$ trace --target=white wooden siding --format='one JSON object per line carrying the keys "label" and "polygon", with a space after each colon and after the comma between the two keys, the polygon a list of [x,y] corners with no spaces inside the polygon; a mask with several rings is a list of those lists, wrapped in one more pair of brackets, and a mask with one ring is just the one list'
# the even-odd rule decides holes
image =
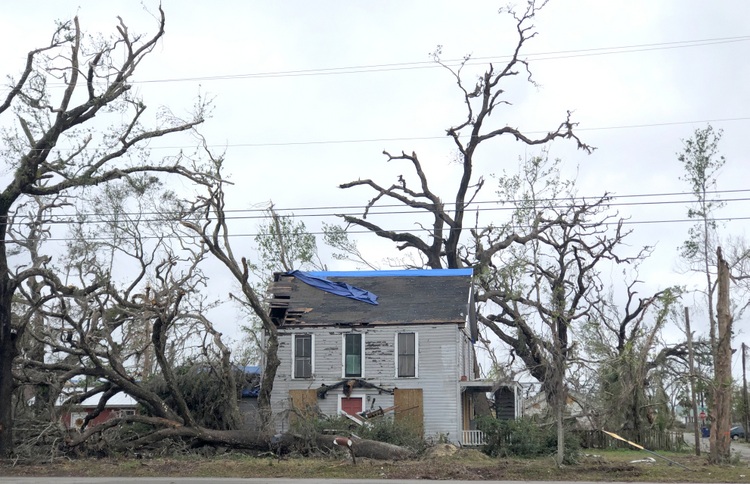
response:
{"label": "white wooden siding", "polygon": [[[467,338],[461,327],[454,324],[438,324],[434,325],[411,325],[358,327],[353,330],[364,334],[364,365],[366,371],[363,379],[375,385],[386,388],[421,388],[423,392],[425,438],[436,437],[441,434],[454,441],[461,440],[460,393],[458,382],[461,376],[466,356]],[[279,332],[279,357],[282,362],[278,369],[272,395],[272,406],[277,415],[277,430],[286,430],[289,426],[283,412],[289,408],[288,391],[294,389],[317,389],[323,384],[332,385],[342,380],[342,334],[353,331],[349,328],[286,328]],[[418,378],[396,378],[395,337],[396,332],[414,332],[418,334]],[[312,379],[293,379],[291,372],[292,346],[291,342],[295,333],[313,334],[315,372]],[[357,388],[353,390],[352,396],[364,396],[366,409],[374,403],[374,408],[393,406],[393,396],[374,389]],[[339,395],[343,393],[341,387],[328,392],[327,398],[317,400],[320,410],[326,415],[337,415]]]}

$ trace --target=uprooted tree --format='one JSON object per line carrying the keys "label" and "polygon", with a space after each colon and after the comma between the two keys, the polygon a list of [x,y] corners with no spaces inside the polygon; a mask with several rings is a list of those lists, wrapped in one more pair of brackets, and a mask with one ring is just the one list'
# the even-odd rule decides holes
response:
{"label": "uprooted tree", "polygon": [[[204,104],[198,104],[194,119],[180,120],[160,110],[157,128],[145,127],[146,105],[130,93],[129,78],[164,33],[164,15],[161,9],[157,34],[147,38],[133,36],[121,21],[116,38],[87,45],[77,19],[60,26],[49,46],[31,52],[25,69],[0,106],[0,115],[16,114],[17,124],[3,131],[3,154],[15,170],[11,181],[1,193],[0,302],[0,452],[4,457],[13,451],[14,389],[18,408],[28,407],[28,395],[33,394],[32,418],[45,414],[48,424],[32,441],[45,440],[44,432],[59,432],[47,440],[71,449],[86,443],[113,450],[131,449],[169,439],[190,444],[213,444],[260,449],[280,449],[293,444],[299,436],[287,435],[272,440],[269,398],[273,380],[274,353],[267,353],[260,398],[265,423],[260,431],[239,430],[236,373],[229,350],[207,315],[216,302],[203,296],[208,280],[202,269],[205,259],[213,257],[224,263],[241,286],[242,296],[237,297],[268,324],[266,311],[247,282],[248,264],[235,258],[228,243],[221,174],[213,157],[204,172],[199,162],[182,154],[153,163],[143,144],[155,138],[192,129],[202,121]],[[82,420],[79,432],[60,433],[58,401],[74,406],[89,397],[97,397],[98,407]],[[175,174],[208,189],[207,196],[186,203],[163,186],[159,174]],[[93,421],[118,392],[134,397],[145,412],[120,416],[94,426]],[[391,457],[408,455],[406,450],[364,441],[354,444],[357,454],[385,452]],[[50,237],[63,231],[57,221],[69,227],[67,252],[56,249],[54,257],[45,252]],[[195,387],[196,381],[210,379],[215,396],[208,401]],[[59,96],[45,90],[50,78],[65,88]],[[274,327],[265,325],[270,348],[274,345]],[[107,114],[114,114],[115,124],[107,126]],[[333,444],[326,438],[317,443],[327,448]]]}
{"label": "uprooted tree", "polygon": [[[25,335],[48,350],[45,355],[23,350],[17,361],[14,378],[24,385],[47,388],[48,403],[62,396],[63,410],[94,396],[99,406],[82,420],[77,432],[64,434],[66,449],[97,449],[116,452],[172,442],[178,445],[217,445],[265,450],[282,450],[303,443],[330,448],[333,440],[315,435],[286,435],[274,438],[270,407],[262,410],[263,427],[244,429],[238,403],[240,369],[232,363],[230,351],[207,316],[216,303],[202,294],[209,281],[200,267],[215,252],[232,253],[223,243],[217,247],[213,238],[195,237],[194,228],[213,227],[213,223],[197,226],[223,214],[223,208],[206,203],[217,198],[202,199],[188,206],[149,177],[130,177],[120,182],[111,182],[102,194],[86,199],[87,213],[79,215],[72,227],[68,252],[61,260],[70,281],[77,281],[89,289],[73,296],[48,289],[49,281],[41,285],[42,291],[22,291],[30,314],[40,317],[46,324],[29,326]],[[137,414],[119,416],[94,424],[109,400],[121,392],[134,397],[144,410]],[[356,455],[407,456],[408,450],[360,439],[351,446]],[[55,407],[46,425],[60,429],[54,423],[60,418]],[[209,184],[223,194],[218,176]],[[60,434],[48,429],[40,431],[59,438]],[[103,280],[106,284],[97,285],[90,282]],[[23,454],[33,456],[33,448]]]}
{"label": "uprooted tree", "polygon": [[[58,209],[68,196],[72,198],[86,188],[144,173],[194,176],[194,171],[183,165],[180,156],[153,161],[143,156],[142,148],[150,140],[193,128],[203,120],[203,106],[198,106],[192,119],[183,120],[162,111],[155,126],[149,126],[147,106],[131,91],[131,78],[142,61],[154,48],[164,33],[164,14],[160,11],[157,33],[149,37],[134,36],[121,21],[114,37],[106,41],[87,42],[77,19],[59,24],[49,44],[28,53],[25,66],[19,76],[11,80],[7,94],[0,101],[0,114],[4,126],[1,150],[12,176],[0,193],[0,456],[7,456],[13,449],[13,422],[12,405],[14,385],[13,370],[18,347],[31,320],[14,315],[13,309],[21,287],[26,283],[42,285],[30,291],[32,308],[53,299],[82,297],[106,288],[107,280],[94,280],[87,286],[76,286],[61,280],[40,260],[17,264],[11,253],[15,246],[8,235],[14,209],[33,197],[48,201],[50,209]],[[62,85],[60,90],[50,89],[53,84]],[[105,123],[100,129],[94,129],[96,123]]]}
{"label": "uprooted tree", "polygon": [[664,341],[663,334],[665,327],[679,317],[677,309],[682,295],[682,288],[670,287],[645,297],[641,297],[638,290],[639,282],[636,278],[627,284],[625,304],[621,306],[611,301],[603,301],[595,310],[595,315],[584,326],[582,336],[588,358],[596,365],[597,381],[591,396],[595,398],[599,407],[598,426],[613,431],[624,431],[630,440],[642,443],[647,430],[672,428],[673,411],[669,395],[684,394],[689,382],[684,377],[688,372],[688,351],[686,343],[669,344]]}

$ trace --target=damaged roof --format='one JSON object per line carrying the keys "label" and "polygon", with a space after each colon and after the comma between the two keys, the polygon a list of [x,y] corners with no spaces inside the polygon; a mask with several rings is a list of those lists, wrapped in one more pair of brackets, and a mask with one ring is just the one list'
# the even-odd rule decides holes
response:
{"label": "damaged roof", "polygon": [[269,291],[271,295],[271,316],[277,325],[339,325],[426,323],[465,323],[469,314],[473,315],[473,304],[469,304],[472,297],[472,269],[439,269],[433,270],[367,271],[335,272],[310,272],[305,274],[335,282],[342,282],[377,295],[377,305],[371,304],[328,292],[307,284],[290,274],[276,274]]}

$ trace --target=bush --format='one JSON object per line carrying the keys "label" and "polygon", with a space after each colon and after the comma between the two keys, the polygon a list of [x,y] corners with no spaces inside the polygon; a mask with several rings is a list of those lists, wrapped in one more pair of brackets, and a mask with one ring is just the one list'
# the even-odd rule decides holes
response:
{"label": "bush", "polygon": [[392,444],[409,448],[418,452],[424,450],[426,444],[423,438],[420,427],[408,421],[404,422],[397,422],[391,418],[379,418],[370,422],[371,426],[363,426],[356,430],[357,435],[363,438]]}
{"label": "bush", "polygon": [[[556,427],[549,425],[543,425],[531,419],[507,420],[500,420],[490,417],[486,417],[478,420],[478,428],[485,433],[487,443],[483,448],[483,452],[493,457],[537,457],[555,454],[557,449],[557,432]],[[576,436],[566,429],[565,434],[565,440],[564,463],[571,463],[575,461],[580,449],[580,445]]]}
{"label": "bush", "polygon": [[[241,385],[245,383],[243,379],[244,375],[239,370],[235,375],[236,388],[229,388],[225,385],[215,369],[208,365],[200,364],[186,364],[173,369],[177,385],[197,423],[205,427],[218,430],[233,430],[241,427],[242,420],[237,403]],[[155,375],[146,384],[147,388],[155,392],[173,409],[177,410],[177,402],[162,375]]]}

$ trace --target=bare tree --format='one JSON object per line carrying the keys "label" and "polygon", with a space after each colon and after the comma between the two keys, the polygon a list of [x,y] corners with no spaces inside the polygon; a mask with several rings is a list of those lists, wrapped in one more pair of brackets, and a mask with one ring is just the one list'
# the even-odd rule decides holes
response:
{"label": "bare tree", "polygon": [[[456,81],[465,109],[465,118],[445,131],[453,143],[461,172],[456,189],[447,202],[431,187],[428,176],[417,153],[385,154],[389,162],[407,162],[414,174],[403,176],[389,186],[366,178],[339,185],[345,189],[364,186],[375,192],[361,217],[342,215],[344,222],[362,227],[397,244],[397,249],[416,252],[423,259],[423,265],[434,269],[473,266],[483,285],[477,300],[486,303],[486,311],[479,319],[522,359],[533,376],[548,385],[546,394],[554,400],[559,422],[559,458],[562,463],[562,403],[564,399],[564,378],[569,351],[567,331],[573,322],[586,317],[591,309],[590,290],[582,285],[596,282],[593,269],[601,260],[618,260],[612,250],[625,235],[618,224],[611,237],[603,237],[604,228],[612,221],[605,217],[590,223],[606,206],[607,196],[591,202],[584,200],[571,203],[554,215],[538,210],[533,218],[525,220],[521,227],[508,224],[499,229],[492,223],[480,223],[477,210],[476,228],[468,239],[464,236],[471,223],[465,220],[467,211],[484,186],[485,178],[473,172],[480,148],[502,138],[512,138],[527,146],[545,146],[556,140],[571,139],[582,151],[591,152],[593,148],[582,142],[574,132],[575,125],[570,112],[558,126],[543,136],[533,137],[497,120],[508,101],[505,96],[507,82],[522,74],[533,84],[528,63],[521,56],[522,48],[537,34],[532,23],[537,13],[547,3],[530,0],[522,12],[508,11],[514,21],[517,40],[507,64],[497,68],[491,64],[478,79],[466,80],[462,72],[469,57],[456,69],[445,66]],[[383,200],[394,201],[422,213],[428,222],[419,226],[419,231],[393,231],[367,220],[370,210]],[[523,295],[523,289],[508,290],[507,282],[530,277],[538,291]],[[544,263],[554,263],[554,255],[540,266],[533,253],[543,248],[557,254],[558,264],[552,272]],[[534,321],[542,321],[546,330],[543,336],[535,333],[527,320],[528,311],[534,313]],[[439,48],[434,59],[440,64]],[[586,242],[574,243],[580,235]],[[542,294],[541,284],[549,285]],[[500,257],[504,266],[496,264]]]}
{"label": "bare tree", "polygon": [[[629,231],[623,229],[622,220],[608,212],[609,197],[605,195],[590,200],[576,196],[574,183],[561,180],[555,163],[549,164],[545,156],[528,160],[520,176],[502,178],[499,198],[511,200],[514,205],[512,220],[506,224],[472,229],[475,240],[473,251],[478,284],[477,299],[482,304],[479,319],[496,337],[510,347],[512,356],[520,358],[528,372],[540,382],[558,426],[558,461],[562,463],[564,450],[563,417],[567,399],[566,377],[572,357],[583,350],[575,344],[575,328],[597,317],[597,310],[604,302],[604,289],[600,274],[616,265],[636,263],[650,252],[646,247],[632,255],[621,255]],[[499,241],[525,233],[526,244],[515,244],[502,251],[486,251],[483,247],[495,247]]]}
{"label": "bare tree", "polygon": [[[475,158],[480,147],[493,140],[510,137],[528,146],[543,146],[557,139],[572,139],[580,149],[590,152],[594,149],[583,143],[573,132],[575,125],[569,112],[557,128],[537,139],[507,125],[500,127],[496,121],[504,105],[511,104],[505,97],[505,83],[525,72],[531,80],[528,63],[520,55],[526,43],[536,35],[532,21],[545,2],[540,5],[531,0],[521,14],[511,11],[517,34],[517,42],[509,61],[498,69],[492,65],[477,79],[469,81],[463,78],[462,71],[469,57],[456,70],[444,65],[456,82],[466,109],[465,119],[447,129],[446,134],[453,142],[462,171],[458,185],[449,204],[432,189],[419,157],[415,152],[396,154],[384,152],[389,162],[407,163],[413,171],[413,175],[400,176],[397,182],[389,186],[378,183],[370,179],[362,179],[342,184],[340,188],[367,187],[376,193],[368,203],[362,217],[342,215],[344,222],[362,227],[397,244],[399,250],[415,249],[424,259],[424,265],[431,268],[458,268],[467,265],[461,256],[462,240],[466,226],[464,218],[467,209],[484,185],[484,178],[474,173]],[[431,220],[425,227],[426,237],[414,233],[389,230],[367,220],[368,212],[382,200],[390,200],[424,213]],[[519,237],[511,235],[485,250],[496,253],[514,243],[524,241]],[[435,55],[435,60],[440,64],[439,51]]]}
{"label": "bare tree", "polygon": [[[193,171],[183,165],[180,156],[153,162],[141,157],[140,147],[150,140],[190,129],[202,122],[203,106],[198,106],[194,118],[185,121],[163,112],[158,127],[145,127],[146,105],[131,92],[130,80],[143,59],[152,51],[164,33],[164,15],[160,8],[156,33],[149,37],[134,36],[122,21],[116,26],[117,34],[111,39],[87,45],[77,18],[59,25],[47,46],[29,52],[21,75],[10,83],[9,89],[0,103],[0,115],[10,123],[11,116],[17,120],[15,127],[4,131],[1,153],[12,168],[12,177],[0,194],[0,455],[8,455],[13,449],[11,401],[13,392],[12,368],[25,327],[12,319],[11,307],[14,296],[23,282],[35,276],[48,277],[50,272],[34,266],[15,273],[9,263],[8,223],[13,209],[29,197],[47,197],[59,194],[72,194],[77,188],[90,187],[139,173],[168,173],[190,176]],[[125,121],[106,130],[94,130],[89,127],[94,119],[105,118],[113,112]],[[62,84],[63,88],[58,96],[47,89],[50,81]]]}

